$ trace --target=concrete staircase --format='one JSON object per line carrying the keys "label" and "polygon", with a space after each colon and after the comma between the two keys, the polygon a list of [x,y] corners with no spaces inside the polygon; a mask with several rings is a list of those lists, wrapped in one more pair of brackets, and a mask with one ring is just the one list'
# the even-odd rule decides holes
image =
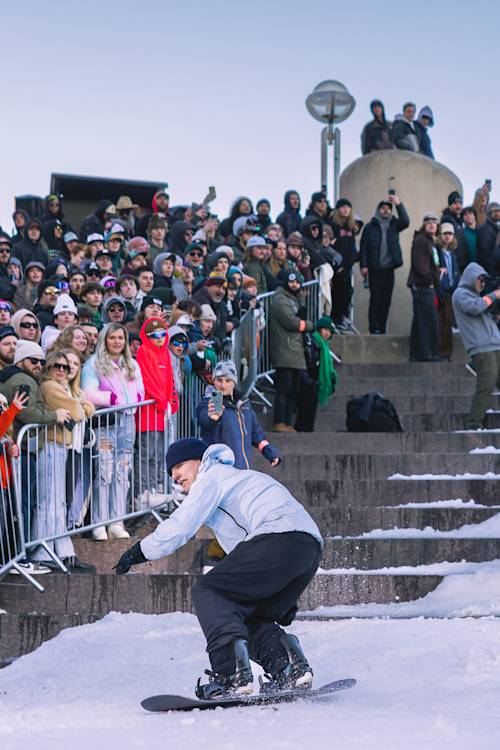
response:
{"label": "concrete staircase", "polygon": [[[500,510],[500,453],[471,453],[474,449],[492,446],[500,450],[500,432],[461,432],[474,388],[474,377],[465,369],[465,361],[447,364],[410,364],[404,361],[404,346],[391,344],[391,337],[343,337],[339,346],[345,364],[339,366],[340,386],[330,404],[319,410],[316,433],[271,436],[285,457],[280,468],[273,470],[258,457],[255,466],[281,480],[313,515],[327,540],[319,574],[301,598],[301,610],[311,610],[321,605],[411,601],[425,595],[441,583],[443,576],[407,571],[408,567],[444,562],[478,562],[500,558],[500,538],[453,537],[453,531],[466,524],[481,524]],[[85,539],[76,539],[77,555],[97,567],[97,576],[52,574],[41,577],[46,592],[41,595],[17,576],[9,576],[0,583],[0,605],[8,614],[0,616],[0,664],[31,650],[63,628],[96,620],[110,611],[160,613],[179,610],[192,612],[191,589],[198,577],[210,534],[203,530],[175,556],[134,568],[130,575],[118,578],[111,571],[119,556],[135,539],[98,543]],[[405,431],[401,434],[352,434],[345,431],[345,404],[349,397],[375,390],[394,401]],[[401,535],[361,537],[372,530],[420,529],[435,528],[450,535],[429,538]],[[153,529],[154,521],[132,530],[137,540]],[[500,428],[500,414],[489,414],[490,428]],[[270,426],[271,414],[261,414],[263,422]],[[382,570],[405,567],[406,572]]]}

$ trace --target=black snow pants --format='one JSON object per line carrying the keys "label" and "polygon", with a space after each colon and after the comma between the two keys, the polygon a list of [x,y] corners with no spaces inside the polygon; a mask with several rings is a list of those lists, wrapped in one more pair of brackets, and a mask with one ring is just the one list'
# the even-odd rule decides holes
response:
{"label": "black snow pants", "polygon": [[193,598],[197,615],[207,641],[207,649],[213,671],[225,675],[234,674],[235,664],[232,643],[237,637],[248,640],[250,658],[263,667],[266,672],[274,672],[283,668],[288,661],[286,652],[280,640],[283,632],[279,625],[287,625],[292,622],[297,611],[297,600],[313,577],[318,567],[321,554],[321,547],[318,541],[308,533],[295,531],[260,535],[247,542],[242,542],[211,571],[200,579],[193,589]]}

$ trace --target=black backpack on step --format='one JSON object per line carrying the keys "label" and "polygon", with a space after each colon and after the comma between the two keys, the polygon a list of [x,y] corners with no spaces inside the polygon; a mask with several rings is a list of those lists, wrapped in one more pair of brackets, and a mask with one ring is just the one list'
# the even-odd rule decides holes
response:
{"label": "black backpack on step", "polygon": [[363,396],[349,400],[346,406],[346,429],[351,432],[403,432],[402,427],[397,413],[395,408],[391,402],[380,394],[376,393],[368,393]]}

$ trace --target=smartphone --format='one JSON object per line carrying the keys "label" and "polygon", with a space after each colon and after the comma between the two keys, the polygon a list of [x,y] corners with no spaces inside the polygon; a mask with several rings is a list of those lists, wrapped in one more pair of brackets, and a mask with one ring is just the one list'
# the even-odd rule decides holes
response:
{"label": "smartphone", "polygon": [[29,398],[30,392],[30,385],[28,384],[20,384],[18,388],[18,391],[19,395],[24,394],[26,394]]}
{"label": "smartphone", "polygon": [[396,194],[396,190],[391,188],[391,189],[388,190],[388,195],[390,196],[394,196]]}
{"label": "smartphone", "polygon": [[215,414],[221,415],[223,411],[223,393],[220,391],[214,391],[211,397],[211,400],[214,405]]}
{"label": "smartphone", "polygon": [[64,426],[68,431],[72,432],[74,428],[76,423],[73,419],[69,418],[64,422]]}

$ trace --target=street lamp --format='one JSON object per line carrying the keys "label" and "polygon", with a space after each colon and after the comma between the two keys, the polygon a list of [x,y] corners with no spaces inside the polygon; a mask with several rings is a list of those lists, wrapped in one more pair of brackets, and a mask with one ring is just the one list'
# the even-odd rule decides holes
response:
{"label": "street lamp", "polygon": [[327,80],[318,84],[306,100],[306,108],[315,119],[325,124],[321,134],[321,181],[322,189],[327,190],[327,155],[328,145],[334,145],[333,186],[334,204],[339,196],[340,160],[340,131],[337,125],[347,119],[353,113],[356,103],[354,98],[342,83],[332,80]]}

